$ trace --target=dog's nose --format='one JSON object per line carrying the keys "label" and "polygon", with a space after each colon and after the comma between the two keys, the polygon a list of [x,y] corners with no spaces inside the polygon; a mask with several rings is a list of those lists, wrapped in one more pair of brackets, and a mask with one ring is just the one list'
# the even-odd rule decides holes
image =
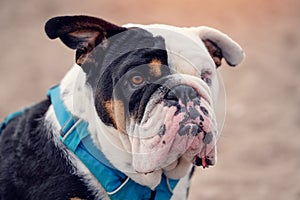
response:
{"label": "dog's nose", "polygon": [[178,103],[180,99],[185,105],[188,101],[194,100],[193,99],[197,98],[197,93],[194,88],[191,87],[186,85],[179,85],[177,86],[176,86],[170,90],[169,91],[165,96],[165,99],[172,104]]}

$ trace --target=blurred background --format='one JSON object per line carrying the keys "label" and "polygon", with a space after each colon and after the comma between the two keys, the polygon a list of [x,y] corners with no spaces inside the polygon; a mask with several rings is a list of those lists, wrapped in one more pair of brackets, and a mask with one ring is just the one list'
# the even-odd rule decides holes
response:
{"label": "blurred background", "polygon": [[58,83],[74,62],[74,52],[63,45],[58,40],[50,41],[44,33],[43,27],[46,20],[57,15],[82,14],[98,16],[117,24],[132,23],[161,23],[179,26],[196,26],[205,25],[214,27],[228,34],[243,47],[247,56],[245,60],[239,67],[231,68],[225,64],[219,69],[223,78],[227,95],[227,115],[224,128],[218,143],[218,164],[214,167],[204,170],[199,168],[193,178],[190,196],[191,200],[203,199],[208,200],[264,200],[268,199],[277,200],[300,200],[300,40],[300,1],[296,0],[264,0],[230,0],[224,1],[212,0],[208,1],[190,0],[154,0],[150,1],[138,0],[108,0],[88,1],[70,0],[66,1],[54,0],[50,1],[30,0],[25,1],[13,0],[0,0],[0,120],[13,111],[43,99],[48,88]]}

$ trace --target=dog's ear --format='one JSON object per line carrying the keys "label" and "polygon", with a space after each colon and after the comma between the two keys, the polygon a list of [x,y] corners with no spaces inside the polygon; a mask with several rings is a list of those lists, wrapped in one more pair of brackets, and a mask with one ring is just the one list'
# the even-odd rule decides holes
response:
{"label": "dog's ear", "polygon": [[217,67],[221,66],[221,61],[223,57],[226,61],[228,65],[233,66],[240,64],[243,59],[244,59],[245,55],[242,48],[238,44],[225,34],[215,29],[209,27],[203,26],[200,27],[192,28],[195,33],[199,36],[204,43],[207,49],[214,61]]}
{"label": "dog's ear", "polygon": [[93,17],[87,16],[58,16],[60,17],[55,17],[47,21],[45,25],[45,31],[48,37],[52,39],[60,38],[63,43],[67,46],[72,49],[76,49],[76,60],[77,64],[82,64],[81,62],[91,50],[99,44],[105,39],[111,36],[119,33],[128,29],[118,26],[101,19]]}

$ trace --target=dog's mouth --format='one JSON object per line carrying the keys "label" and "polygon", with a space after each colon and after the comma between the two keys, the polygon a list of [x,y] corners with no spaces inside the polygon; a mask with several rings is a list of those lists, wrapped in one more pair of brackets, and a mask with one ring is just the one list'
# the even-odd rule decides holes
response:
{"label": "dog's mouth", "polygon": [[191,164],[205,168],[215,164],[216,152],[216,146],[217,128],[216,121],[209,97],[209,94],[204,94],[198,80],[195,82],[190,82],[187,84],[179,84],[164,94],[164,98],[154,104],[148,112],[138,128],[133,128],[132,131],[137,130],[135,134],[138,137],[130,137],[132,146],[133,164],[134,169],[139,173],[147,174],[162,169],[169,178],[180,178],[185,175]]}
{"label": "dog's mouth", "polygon": [[[215,160],[216,134],[217,136],[215,120],[212,110],[207,101],[203,98],[199,96],[195,96],[188,100],[184,99],[179,99],[179,104],[171,105],[176,107],[176,111],[174,115],[182,113],[183,119],[179,123],[178,136],[186,136],[192,140],[186,144],[185,149],[182,156],[185,160],[191,162],[197,166],[202,166],[203,168],[207,168],[215,164]],[[185,91],[189,91],[186,88]],[[180,138],[184,140],[186,138]]]}

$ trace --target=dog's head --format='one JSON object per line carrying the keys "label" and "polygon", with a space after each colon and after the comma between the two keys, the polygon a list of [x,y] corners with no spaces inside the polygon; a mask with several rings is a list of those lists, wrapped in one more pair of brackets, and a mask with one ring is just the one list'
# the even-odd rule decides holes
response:
{"label": "dog's head", "polygon": [[220,66],[223,57],[229,65],[234,66],[240,63],[244,55],[240,46],[227,36],[216,30],[208,27],[180,28],[163,25],[151,25],[147,26],[130,24],[121,27],[97,18],[85,16],[67,16],[53,18],[47,22],[45,29],[48,36],[52,39],[59,38],[69,47],[76,50],[76,62],[86,74],[86,84],[93,92],[93,100],[98,119],[107,127],[112,127],[114,131],[109,131],[115,136],[114,144],[119,149],[129,152],[131,156],[126,158],[127,165],[133,168],[136,172],[145,174],[157,171],[163,172],[171,178],[179,178],[185,175],[191,164],[206,167],[215,163],[216,153],[216,141],[218,134],[214,106],[218,91],[218,86],[216,69]]}

